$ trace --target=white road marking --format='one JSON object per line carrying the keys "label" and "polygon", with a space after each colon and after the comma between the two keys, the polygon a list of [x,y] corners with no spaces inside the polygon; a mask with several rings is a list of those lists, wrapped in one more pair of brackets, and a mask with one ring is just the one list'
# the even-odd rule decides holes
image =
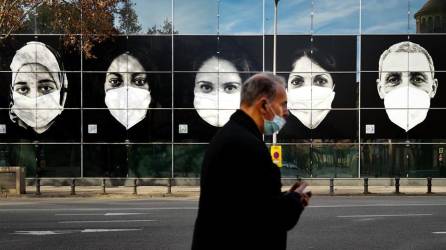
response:
{"label": "white road marking", "polygon": [[103,216],[104,214],[102,213],[100,214],[55,214],[55,216]]}
{"label": "white road marking", "polygon": [[446,234],[446,230],[445,232],[433,232],[433,234]]}
{"label": "white road marking", "polygon": [[103,215],[108,216],[120,216],[133,215],[137,215],[148,214],[150,213],[106,213]]}
{"label": "white road marking", "polygon": [[28,211],[39,211],[43,212],[56,211],[139,211],[166,210],[196,210],[199,208],[197,207],[170,207],[148,208],[142,208],[129,207],[125,208],[10,208],[4,209],[0,208],[0,212],[7,212]]}
{"label": "white road marking", "polygon": [[119,223],[136,222],[154,222],[158,220],[111,220],[109,221],[61,221],[57,223],[61,223],[64,224],[73,223]]}
{"label": "white road marking", "polygon": [[25,235],[36,235],[40,236],[51,235],[65,234],[76,233],[91,233],[108,232],[112,232],[133,231],[138,231],[143,230],[140,228],[133,228],[129,229],[93,229],[73,230],[57,230],[51,231],[53,230],[35,231],[16,231],[12,234]]}
{"label": "white road marking", "polygon": [[71,214],[67,213],[69,214],[55,214],[55,216],[121,216],[132,215],[136,215],[151,214],[149,213],[104,213],[99,213],[92,214],[94,213],[89,214],[83,213],[77,214],[79,213],[73,214],[75,213]]}
{"label": "white road marking", "polygon": [[378,215],[374,214],[376,215],[353,215],[339,216],[336,217],[340,218],[360,218],[377,217],[403,217],[420,216],[432,216],[432,214],[386,214]]}
{"label": "white road marking", "polygon": [[24,235],[52,235],[65,234],[74,232],[72,231],[54,231],[47,230],[43,231],[15,231],[14,235],[15,234]]}
{"label": "white road marking", "polygon": [[410,203],[406,204],[367,204],[363,205],[359,204],[353,204],[333,205],[311,205],[307,207],[314,208],[346,208],[365,207],[397,207],[424,206],[446,206],[446,203],[434,203],[430,204],[426,203],[425,204],[419,203]]}
{"label": "white road marking", "polygon": [[139,231],[143,229],[85,229],[80,232],[82,233],[87,233],[104,232],[113,232],[130,231]]}

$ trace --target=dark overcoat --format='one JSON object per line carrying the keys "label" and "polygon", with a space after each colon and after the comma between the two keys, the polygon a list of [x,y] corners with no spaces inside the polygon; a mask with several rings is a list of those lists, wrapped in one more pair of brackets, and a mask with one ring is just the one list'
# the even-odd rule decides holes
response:
{"label": "dark overcoat", "polygon": [[195,225],[192,245],[192,249],[286,249],[287,231],[293,228],[297,222],[303,209],[299,194],[295,192],[281,192],[280,170],[272,161],[269,151],[262,139],[262,135],[252,118],[242,111],[238,109],[231,117],[229,122],[218,132],[212,140],[207,150],[203,161],[201,179],[201,190],[198,214]]}

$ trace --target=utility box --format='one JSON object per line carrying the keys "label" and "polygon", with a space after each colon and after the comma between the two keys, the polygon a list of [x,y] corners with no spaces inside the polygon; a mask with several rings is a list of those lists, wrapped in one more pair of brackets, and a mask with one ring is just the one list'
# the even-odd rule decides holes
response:
{"label": "utility box", "polygon": [[25,194],[26,192],[25,178],[26,176],[24,167],[11,166],[9,167],[1,167],[0,165],[0,186],[1,192],[5,192],[6,191],[10,193],[14,192],[17,194]]}

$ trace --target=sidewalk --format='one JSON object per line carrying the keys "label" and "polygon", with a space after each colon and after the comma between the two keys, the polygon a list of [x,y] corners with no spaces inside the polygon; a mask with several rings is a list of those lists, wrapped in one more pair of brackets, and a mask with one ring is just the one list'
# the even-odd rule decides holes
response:
{"label": "sidewalk", "polygon": [[[71,195],[71,186],[41,186],[41,194],[36,196],[36,186],[26,186],[27,193],[19,196],[18,195],[2,193],[1,198],[10,197],[22,198],[55,197],[110,198],[178,198],[199,199],[200,188],[196,186],[173,186],[168,194],[168,187],[164,186],[141,186],[137,187],[137,195],[133,194],[134,188],[130,186],[106,187],[106,194],[103,194],[102,186],[77,186],[75,190],[75,195]],[[400,194],[395,194],[395,186],[368,186],[369,195],[373,196],[386,195],[442,195],[446,196],[446,186],[432,186],[432,194],[427,194],[427,186],[400,186]],[[364,186],[334,186],[334,195],[340,195],[344,196],[355,195],[364,195]],[[319,195],[324,196],[331,195],[329,186],[308,186],[314,195]],[[289,186],[284,186],[283,191],[289,190]]]}

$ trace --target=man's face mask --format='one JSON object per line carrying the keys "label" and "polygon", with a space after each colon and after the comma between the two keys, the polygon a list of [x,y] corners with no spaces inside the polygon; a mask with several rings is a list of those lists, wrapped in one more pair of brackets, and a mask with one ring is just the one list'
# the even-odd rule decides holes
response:
{"label": "man's face mask", "polygon": [[425,92],[414,87],[399,87],[387,93],[384,98],[384,103],[386,110],[387,115],[392,122],[397,125],[403,129],[407,132],[408,131],[425,120],[430,106],[430,99],[429,95]]}
{"label": "man's face mask", "polygon": [[288,104],[290,112],[298,118],[307,128],[311,129],[315,129],[324,119],[331,110],[331,105],[335,95],[335,92],[331,88],[311,86],[302,87],[288,91]]}
{"label": "man's face mask", "polygon": [[210,59],[206,60],[200,68],[195,80],[194,99],[194,107],[202,119],[212,126],[221,127],[229,121],[230,117],[235,111],[239,107],[240,101],[241,79],[236,69],[232,63],[226,60],[211,57]]}
{"label": "man's face mask", "polygon": [[59,104],[60,96],[60,91],[54,91],[54,92],[44,95],[37,97],[28,97],[15,92],[13,94],[14,103],[12,107],[12,111],[26,124],[34,129],[38,133],[43,133],[48,129],[48,125],[63,111],[63,107]]}
{"label": "man's face mask", "polygon": [[151,99],[150,93],[148,90],[139,88],[123,86],[118,88],[110,89],[106,92],[105,102],[109,110],[113,117],[123,125],[127,129],[129,129],[139,122],[145,118]]}
{"label": "man's face mask", "polygon": [[274,113],[270,104],[266,104],[267,110],[270,110],[272,113],[274,115],[272,120],[269,120],[264,118],[264,134],[267,135],[273,135],[274,133],[278,133],[284,126],[286,122],[286,120],[282,117]]}

